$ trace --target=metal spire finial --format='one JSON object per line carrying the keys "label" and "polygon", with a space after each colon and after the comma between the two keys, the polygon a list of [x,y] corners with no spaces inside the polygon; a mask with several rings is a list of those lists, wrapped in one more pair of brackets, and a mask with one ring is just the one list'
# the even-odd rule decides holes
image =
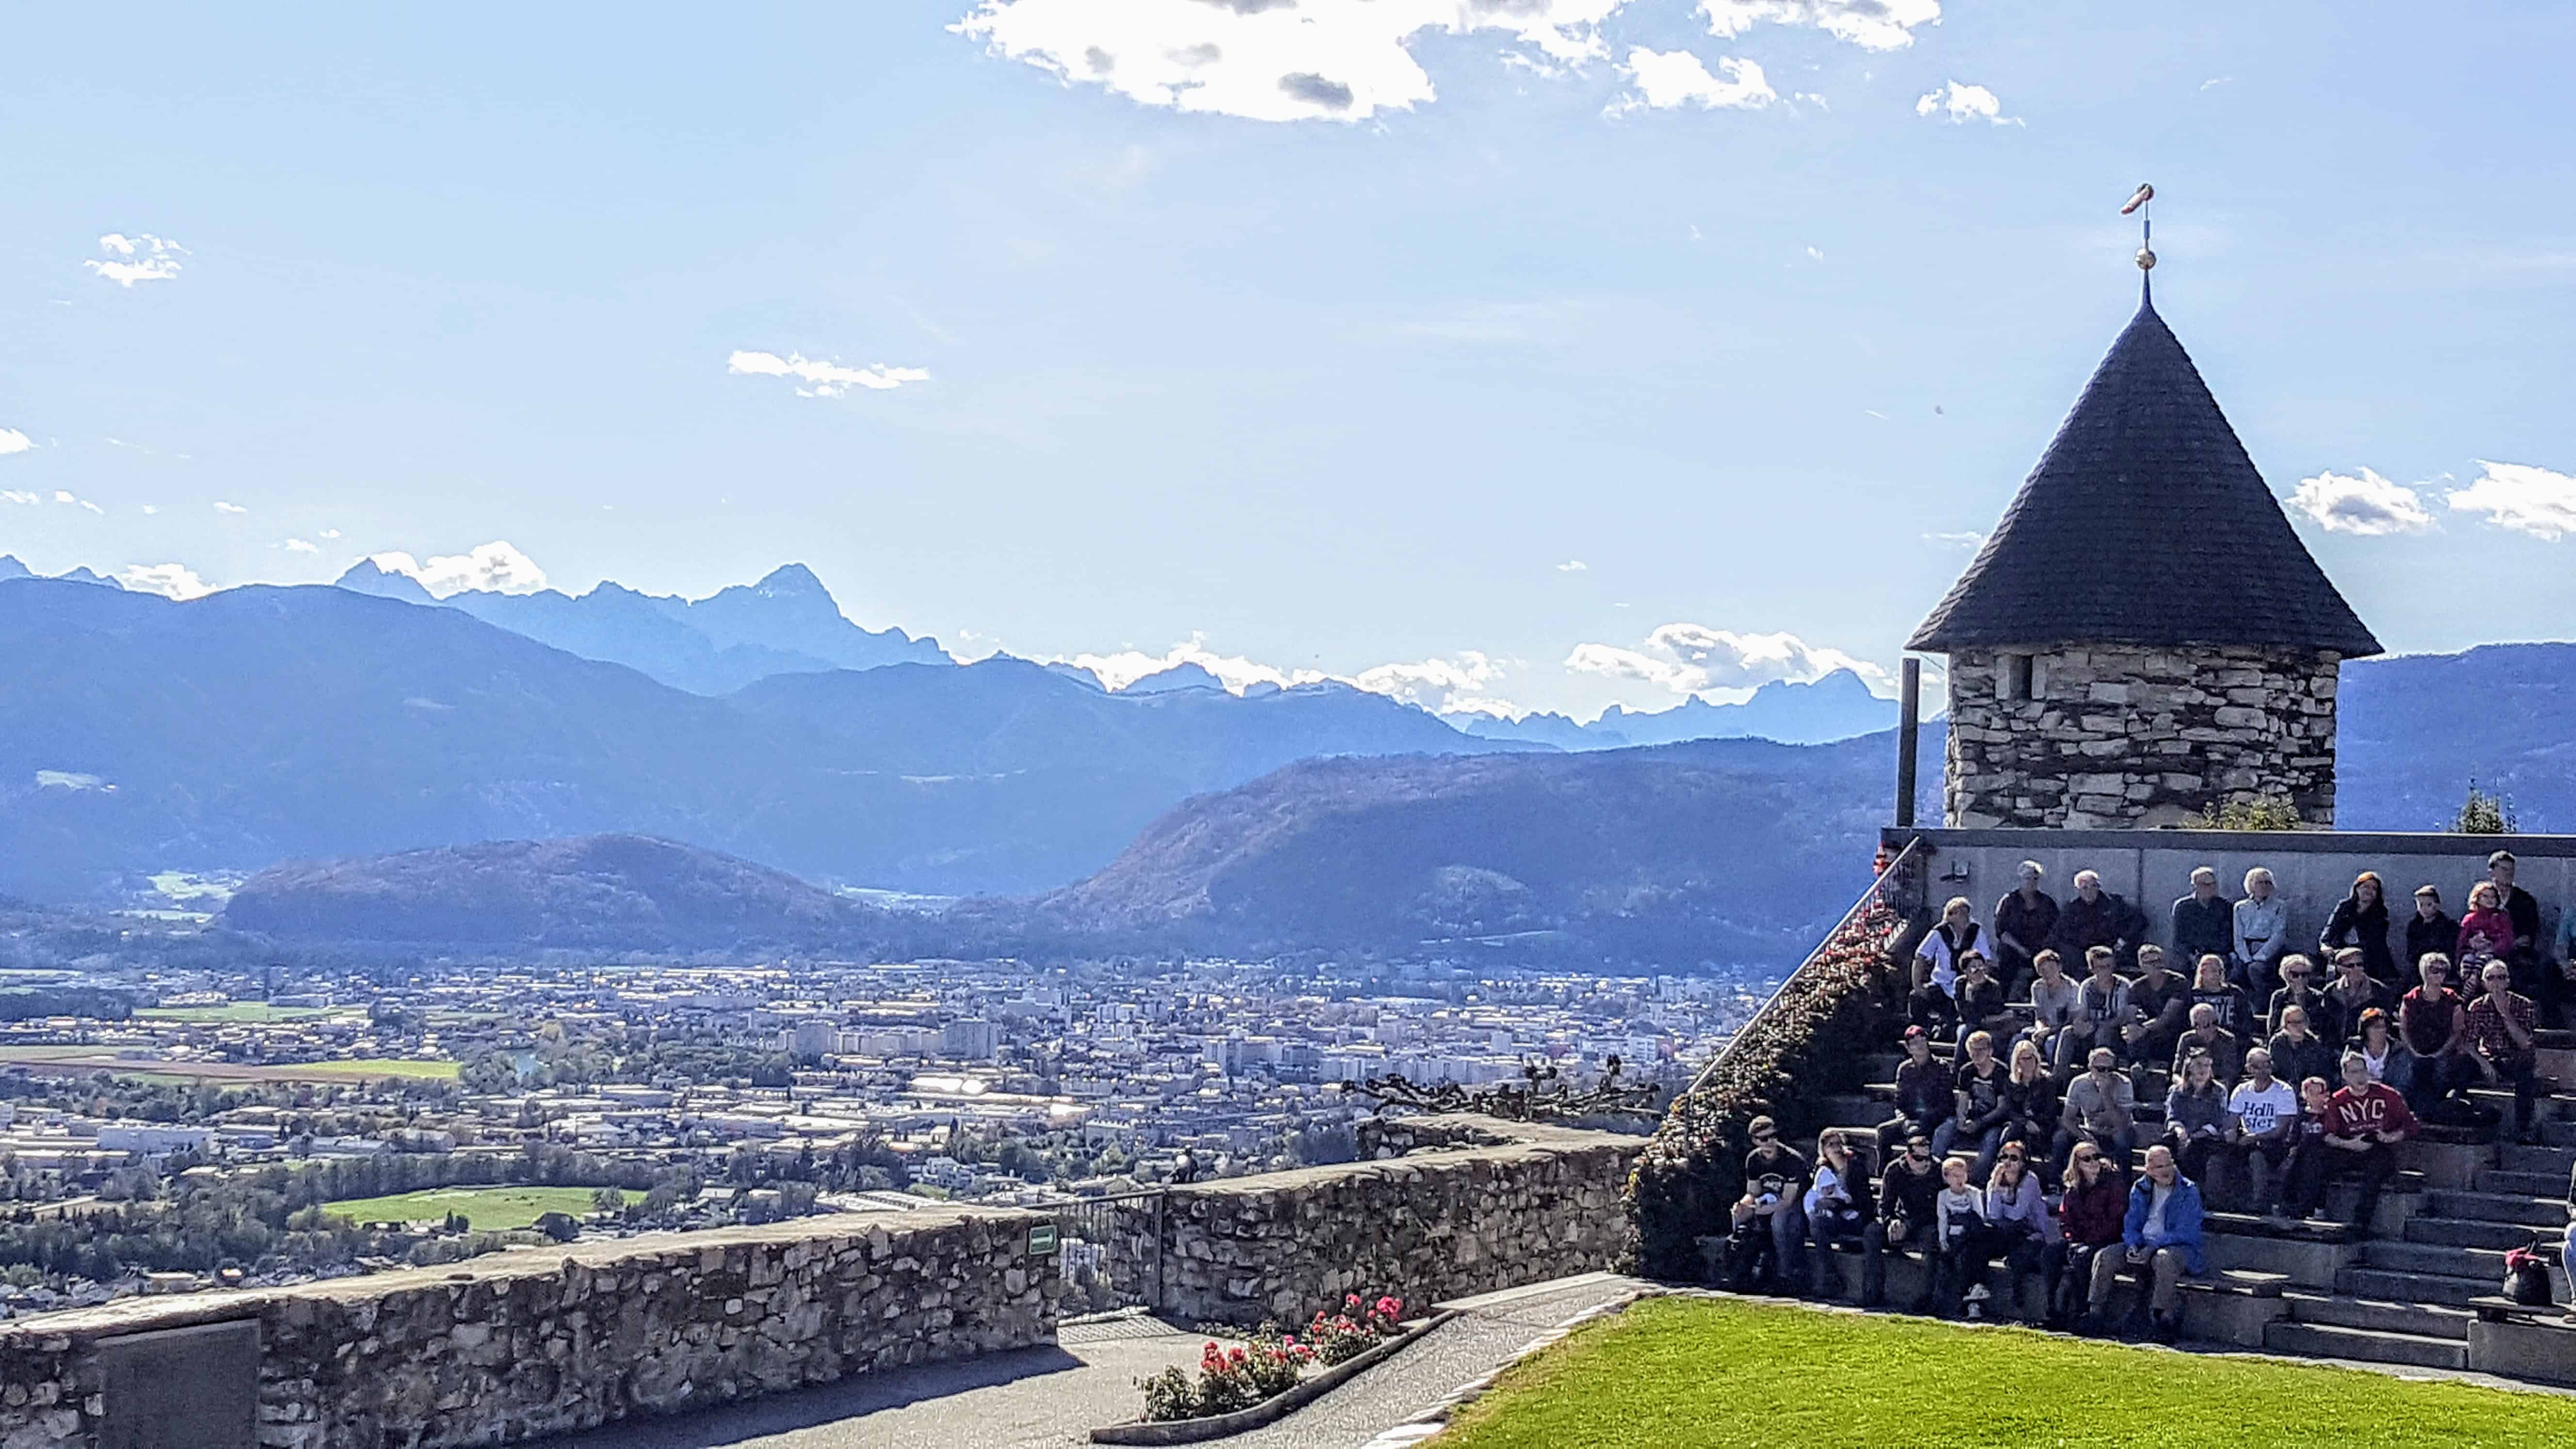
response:
{"label": "metal spire finial", "polygon": [[[2141,213],[2142,241],[2135,259],[2143,274],[2150,273],[2156,264],[2157,259],[2151,248],[2152,232],[2152,218],[2151,203],[2154,196],[2154,189],[2151,183],[2142,183],[2120,210],[2122,215]],[[2150,286],[2148,277],[2142,274],[2142,296],[2149,295]]]}

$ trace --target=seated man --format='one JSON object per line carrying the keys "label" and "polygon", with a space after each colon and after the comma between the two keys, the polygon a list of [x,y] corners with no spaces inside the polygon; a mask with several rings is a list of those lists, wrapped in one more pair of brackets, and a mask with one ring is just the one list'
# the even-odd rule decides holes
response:
{"label": "seated man", "polygon": [[2369,973],[2369,960],[2361,950],[2349,947],[2336,955],[2337,979],[2322,992],[2330,1017],[2311,1013],[2311,1029],[2339,1051],[2360,1034],[2360,1024],[2364,1013],[2375,1008],[2393,1016],[2397,1009],[2397,994]]}
{"label": "seated man", "polygon": [[1874,1205],[1864,1166],[1858,1162],[1844,1131],[1829,1131],[1820,1137],[1818,1163],[1802,1204],[1812,1242],[1808,1280],[1819,1298],[1840,1297],[1841,1276],[1830,1255],[1836,1247],[1865,1248],[1866,1231],[1875,1221]]}
{"label": "seated man", "polygon": [[2038,862],[2025,860],[2018,867],[2018,886],[2000,898],[1992,915],[2000,974],[2008,986],[2032,973],[2034,953],[2048,945],[2060,912],[2056,899],[2040,888],[2044,873]]}
{"label": "seated man", "polygon": [[1928,1313],[1934,1301],[1937,1199],[1944,1186],[1942,1168],[1932,1152],[1929,1134],[1918,1132],[1909,1135],[1904,1152],[1883,1168],[1876,1218],[1863,1229],[1862,1305],[1876,1308],[1885,1302],[1885,1254],[1889,1251],[1916,1251],[1924,1256],[1926,1268],[1920,1290],[1909,1311]]}
{"label": "seated man", "polygon": [[2274,1074],[2275,1056],[2268,1049],[2257,1048],[2246,1053],[2246,1078],[2230,1093],[2227,1141],[2232,1153],[2234,1183],[2242,1186],[2242,1199],[2252,1211],[2278,1216],[2286,1163],[2297,1136],[2300,1104],[2297,1092]]}
{"label": "seated man", "polygon": [[2137,950],[2140,975],[2128,984],[2129,1020],[2123,1024],[2117,1041],[2104,1043],[2121,1050],[2123,1059],[2131,1063],[2161,1064],[2170,1061],[2176,1040],[2189,1028],[2190,983],[2170,970],[2164,949],[2148,943]]}
{"label": "seated man", "polygon": [[2080,983],[2065,975],[2063,961],[2055,951],[2041,951],[2034,959],[2036,974],[2029,988],[2033,1020],[2024,1036],[2038,1050],[2042,1064],[2053,1064],[2059,1035],[2083,1021]]}
{"label": "seated man", "polygon": [[2342,1061],[2343,1088],[2333,1093],[2327,1104],[2320,1151],[2307,1155],[2293,1188],[2292,1217],[2313,1217],[2322,1205],[2325,1188],[2335,1178],[2349,1174],[2359,1178],[2362,1190],[2350,1223],[2355,1237],[2368,1237],[2381,1192],[2396,1169],[2393,1147],[2418,1131],[2416,1120],[2399,1093],[2372,1080],[2359,1053],[2350,1053]]}
{"label": "seated man", "polygon": [[[1756,1291],[1767,1283],[1768,1292],[1794,1294],[1802,1291],[1806,1229],[1802,1204],[1809,1169],[1805,1159],[1781,1140],[1772,1117],[1756,1116],[1747,1126],[1753,1147],[1743,1162],[1745,1193],[1734,1207],[1735,1242],[1733,1246],[1735,1291]],[[1761,1271],[1766,1247],[1770,1272]]]}
{"label": "seated man", "polygon": [[2104,890],[2097,872],[2087,869],[2074,876],[2075,894],[2061,908],[2048,944],[2067,957],[2083,955],[2093,946],[2111,946],[2117,957],[2125,959],[2144,936],[2145,915],[2119,895]]}
{"label": "seated man", "polygon": [[2148,1289],[2145,1306],[2154,1339],[2170,1345],[2180,1337],[2180,1281],[2185,1274],[2197,1275],[2205,1269],[2202,1248],[2203,1204],[2198,1186],[2181,1174],[2171,1149],[2159,1144],[2147,1150],[2145,1173],[2131,1188],[2119,1252],[2105,1251],[2095,1257],[2085,1330],[2097,1335],[2104,1330],[2107,1303],[2121,1273],[2131,1273]]}
{"label": "seated man", "polygon": [[2449,957],[2437,952],[2425,955],[2419,965],[2422,984],[2404,995],[2399,1012],[2399,1038],[2414,1058],[2409,1106],[2415,1115],[2429,1121],[2474,1116],[2467,1102],[2455,1100],[2455,1096],[2484,1075],[2470,1053],[2465,1004],[2448,985]]}
{"label": "seated man", "polygon": [[1994,1056],[1993,1039],[1986,1031],[1975,1031],[1966,1038],[1967,1059],[1956,1074],[1956,1146],[1977,1153],[1971,1182],[1980,1182],[1990,1170],[2010,1124],[2011,1103],[2006,1100],[2010,1071]]}
{"label": "seated man", "polygon": [[2499,903],[2514,927],[2515,945],[2505,958],[2512,969],[2512,987],[2532,1000],[2537,1020],[2554,1020],[2576,986],[2576,964],[2551,959],[2541,932],[2541,908],[2530,892],[2515,883],[2519,865],[2511,852],[2499,850],[2489,857],[2489,881],[2498,891]]}
{"label": "seated man", "polygon": [[2061,1079],[2073,1074],[2096,1048],[2113,1047],[2119,1040],[2121,1026],[2134,1016],[2130,984],[2116,974],[2116,955],[2110,947],[2096,947],[2086,954],[2087,978],[2078,989],[2077,1022],[2058,1035],[2057,1048],[2052,1064]]}
{"label": "seated man", "polygon": [[2020,1022],[2008,1005],[2003,985],[1993,978],[1988,960],[1981,952],[1962,952],[1958,961],[1959,977],[1955,992],[1961,1041],[1955,1060],[1964,1064],[1966,1039],[1983,1032],[1993,1041],[2009,1041],[2019,1032]]}
{"label": "seated man", "polygon": [[2069,1085],[2053,1150],[2053,1166],[2060,1174],[2076,1146],[2085,1142],[2096,1146],[2116,1169],[2130,1160],[2136,1144],[2135,1089],[2128,1076],[2119,1071],[2114,1053],[2108,1048],[2095,1048],[2085,1071]]}
{"label": "seated man", "polygon": [[2467,1007],[2466,1020],[2472,1060],[2476,1061],[2490,1084],[2509,1082],[2514,1090],[2516,1137],[2523,1144],[2537,1144],[2538,1138],[2533,1124],[2537,1086],[2536,1029],[2537,1021],[2534,1003],[2511,989],[2511,967],[2503,960],[2490,960],[2482,970],[2483,992]]}
{"label": "seated man", "polygon": [[1898,1066],[1895,1081],[1897,1115],[1876,1128],[1879,1163],[1892,1162],[1909,1136],[1925,1133],[1936,1156],[1945,1154],[1956,1134],[1954,1073],[1950,1065],[1936,1058],[1926,1029],[1918,1024],[1907,1027],[1902,1038],[1907,1059]]}
{"label": "seated man", "polygon": [[2308,1012],[2297,1006],[2290,1006],[2283,1010],[2279,1029],[2267,1045],[2275,1075],[2302,1082],[2311,1075],[2332,1079],[2339,1071],[2341,1052],[2311,1030]]}
{"label": "seated man", "polygon": [[2186,960],[2195,960],[2203,954],[2227,955],[2234,947],[2234,914],[2232,904],[2221,896],[2218,873],[2212,868],[2204,866],[2190,872],[2191,893],[2174,901],[2171,912],[2171,936],[2173,947]]}
{"label": "seated man", "polygon": [[2237,1036],[2219,1026],[2217,1009],[2207,1003],[2196,1003],[2190,1011],[2191,1028],[2178,1041],[2168,1068],[2169,1083],[2178,1084],[2183,1080],[2185,1062],[2193,1055],[2205,1054],[2212,1058],[2215,1079],[2222,1090],[2232,1087],[2240,1074],[2243,1045]]}

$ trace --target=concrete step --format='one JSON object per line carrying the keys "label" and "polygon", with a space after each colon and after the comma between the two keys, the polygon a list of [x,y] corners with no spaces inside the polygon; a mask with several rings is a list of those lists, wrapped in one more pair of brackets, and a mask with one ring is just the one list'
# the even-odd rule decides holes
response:
{"label": "concrete step", "polygon": [[2507,1143],[2500,1148],[2498,1166],[2506,1170],[2547,1175],[2556,1178],[2563,1192],[2571,1174],[2576,1174],[2576,1147],[2528,1146]]}
{"label": "concrete step", "polygon": [[2428,1193],[2422,1211],[2427,1216],[2519,1224],[2535,1228],[2565,1228],[2568,1210],[2566,1202],[2528,1196],[2439,1190]]}
{"label": "concrete step", "polygon": [[2537,1123],[2543,1141],[2541,1145],[2559,1148],[2576,1148],[2576,1119],[2560,1117],[2541,1121]]}
{"label": "concrete step", "polygon": [[2497,1169],[2480,1173],[2474,1187],[2481,1194],[2532,1198],[2547,1201],[2562,1201],[2569,1184],[2564,1176],[2546,1171],[2528,1172]]}
{"label": "concrete step", "polygon": [[2279,1319],[2264,1328],[2264,1347],[2269,1352],[2304,1357],[2318,1357],[2452,1369],[2467,1368],[2468,1346],[2465,1339],[2458,1341],[2376,1330]]}
{"label": "concrete step", "polygon": [[2343,1297],[2292,1289],[2283,1295],[2293,1318],[2303,1322],[2341,1327],[2400,1333],[2465,1342],[2475,1315],[2472,1310],[2409,1302],[2394,1302]]}
{"label": "concrete step", "polygon": [[[2475,1104],[2497,1114],[2499,1122],[2504,1130],[2511,1130],[2514,1095],[2509,1085],[2501,1087],[2471,1087],[2464,1095]],[[2535,1103],[2535,1123],[2562,1120],[2570,1116],[2571,1098],[2550,1090],[2551,1084],[2545,1080]]]}
{"label": "concrete step", "polygon": [[2358,1256],[2362,1266],[2373,1269],[2456,1277],[2500,1284],[2503,1270],[2504,1251],[2497,1250],[2408,1242],[2373,1241],[2362,1245]]}
{"label": "concrete step", "polygon": [[2501,1270],[2492,1278],[2472,1278],[2365,1267],[2349,1267],[2336,1276],[2336,1292],[2353,1298],[2465,1308],[2473,1299],[2494,1294],[2501,1282]]}
{"label": "concrete step", "polygon": [[1818,1103],[1821,1126],[1846,1128],[1861,1127],[1874,1128],[1894,1115],[1890,1104],[1859,1094],[1833,1094],[1821,1098]]}
{"label": "concrete step", "polygon": [[2403,1241],[2423,1244],[2503,1250],[2528,1246],[2540,1230],[2513,1223],[2417,1216],[2407,1219],[2403,1231]]}

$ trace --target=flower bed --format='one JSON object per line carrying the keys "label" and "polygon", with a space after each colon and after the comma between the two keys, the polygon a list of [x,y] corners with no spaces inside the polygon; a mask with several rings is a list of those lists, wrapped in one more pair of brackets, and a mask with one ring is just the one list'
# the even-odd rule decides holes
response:
{"label": "flower bed", "polygon": [[1741,1161],[1750,1148],[1745,1128],[1754,1115],[1772,1115],[1785,1138],[1804,1139],[1823,1126],[1819,1105],[1826,1095],[1859,1089],[1861,1059],[1869,1043],[1886,1037],[1887,989],[1893,969],[1887,947],[1904,922],[1882,893],[1875,893],[1788,979],[1765,1013],[1730,1045],[1704,1080],[1674,1102],[1631,1173],[1625,1196],[1630,1225],[1629,1268],[1642,1275],[1669,1280],[1696,1280],[1702,1271],[1696,1238],[1725,1228],[1728,1207],[1743,1192]]}
{"label": "flower bed", "polygon": [[[1336,1313],[1317,1312],[1303,1340],[1265,1324],[1246,1344],[1230,1349],[1209,1341],[1196,1373],[1176,1366],[1141,1382],[1145,1400],[1141,1420],[1091,1431],[1093,1443],[1175,1445],[1218,1438],[1270,1423],[1414,1341],[1456,1315],[1447,1313],[1409,1327],[1402,1322],[1402,1300],[1384,1295],[1369,1303],[1354,1293]],[[1306,1369],[1320,1365],[1321,1371],[1309,1376]]]}

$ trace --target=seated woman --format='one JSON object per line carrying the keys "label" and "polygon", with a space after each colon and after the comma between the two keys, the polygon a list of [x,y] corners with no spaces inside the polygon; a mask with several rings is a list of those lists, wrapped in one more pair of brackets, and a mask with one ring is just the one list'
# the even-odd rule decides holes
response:
{"label": "seated woman", "polygon": [[2392,983],[2400,979],[2390,940],[2391,919],[2381,876],[2367,870],[2358,875],[2348,896],[2336,906],[2319,938],[2319,960],[2338,961],[2343,950],[2360,949],[2371,978]]}
{"label": "seated woman", "polygon": [[2225,1140],[2228,1124],[2228,1090],[2216,1080],[2214,1057],[2205,1052],[2196,1052],[2185,1058],[2182,1078],[2170,1088],[2166,1103],[2166,1123],[2163,1136],[2187,1178],[2205,1184],[2213,1154]]}
{"label": "seated woman", "polygon": [[1846,1132],[1828,1130],[1819,1140],[1819,1161],[1802,1205],[1811,1239],[1808,1283],[1819,1298],[1837,1298],[1843,1280],[1832,1256],[1836,1248],[1862,1249],[1875,1215],[1866,1169],[1857,1163]]}
{"label": "seated woman", "polygon": [[2469,908],[2460,919],[2456,958],[2463,982],[2477,982],[2486,960],[2510,958],[2516,943],[2516,932],[2498,886],[2492,881],[2479,881],[2469,892]]}
{"label": "seated woman", "polygon": [[2076,1147],[2062,1177],[2063,1193],[2057,1210],[2060,1226],[2058,1248],[2047,1257],[2047,1277],[2052,1327],[2071,1327],[2083,1309],[2096,1252],[2121,1242],[2127,1197],[2122,1178],[2098,1147],[2086,1142]]}
{"label": "seated woman", "polygon": [[2051,1151],[2062,1108],[2055,1080],[2045,1067],[2038,1046],[2026,1038],[2014,1045],[2008,1078],[2001,1089],[2005,1114],[2002,1143],[2025,1146],[2029,1159],[2040,1160]]}
{"label": "seated woman", "polygon": [[2015,1142],[2002,1149],[1985,1192],[1987,1236],[1979,1266],[1986,1269],[1997,1255],[2005,1259],[2001,1288],[1993,1288],[1991,1274],[1969,1290],[1970,1317],[1980,1316],[1973,1305],[1997,1297],[2008,1316],[2019,1316],[2023,1288],[2032,1272],[2044,1270],[2046,1256],[2052,1244],[2052,1226],[2042,1194],[2039,1176],[2029,1165],[2038,1150]]}
{"label": "seated woman", "polygon": [[[2373,1008],[2362,1012],[2351,1049],[2362,1053],[2370,1080],[2388,1086],[2411,1099],[2417,1059],[2398,1036],[2388,1010]],[[2327,1080],[2324,1073],[2315,1073],[2322,1080]]]}

